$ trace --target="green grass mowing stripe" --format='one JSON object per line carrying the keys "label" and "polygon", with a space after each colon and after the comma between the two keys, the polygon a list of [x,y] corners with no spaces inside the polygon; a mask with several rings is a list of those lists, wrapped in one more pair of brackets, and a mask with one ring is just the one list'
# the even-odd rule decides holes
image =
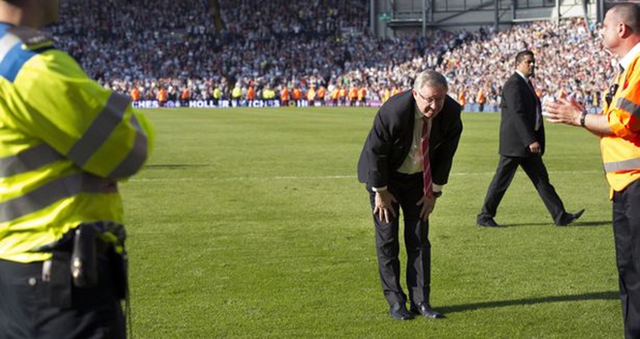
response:
{"label": "green grass mowing stripe", "polygon": [[128,222],[134,334],[138,338],[194,338],[329,337],[364,338],[413,337],[448,338],[622,338],[622,328],[610,221],[611,209],[601,168],[597,140],[582,130],[547,124],[547,151],[544,157],[552,182],[569,210],[588,209],[576,227],[556,228],[528,179],[520,170],[498,211],[497,221],[510,226],[499,230],[478,229],[474,223],[497,162],[499,114],[463,114],[465,128],[448,186],[431,219],[432,265],[432,304],[449,315],[445,321],[416,320],[402,323],[391,321],[379,285],[371,219],[365,189],[355,178],[356,161],[376,110],[366,108],[178,110],[146,110],[158,132],[156,148],[148,168],[122,186]]}

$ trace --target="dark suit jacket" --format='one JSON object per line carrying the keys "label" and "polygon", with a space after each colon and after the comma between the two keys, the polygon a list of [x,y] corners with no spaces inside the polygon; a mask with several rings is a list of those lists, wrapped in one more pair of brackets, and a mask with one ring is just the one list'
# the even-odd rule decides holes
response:
{"label": "dark suit jacket", "polygon": [[[369,186],[374,187],[382,187],[388,184],[389,175],[397,170],[402,164],[411,149],[414,128],[416,103],[410,90],[390,98],[379,110],[375,117],[372,128],[367,138],[358,163],[358,179]],[[432,170],[432,177],[435,184],[443,185],[447,183],[454,155],[457,149],[462,131],[461,112],[461,106],[451,97],[447,96],[442,111],[433,119],[430,136],[430,150],[429,154]]]}
{"label": "dark suit jacket", "polygon": [[536,115],[537,105],[541,103],[527,82],[518,73],[514,73],[505,84],[502,91],[499,154],[504,156],[515,157],[527,157],[532,154],[528,147],[533,142],[537,141],[541,144],[542,153],[544,153],[545,145],[545,139],[544,126],[541,118],[539,131],[535,131]]}

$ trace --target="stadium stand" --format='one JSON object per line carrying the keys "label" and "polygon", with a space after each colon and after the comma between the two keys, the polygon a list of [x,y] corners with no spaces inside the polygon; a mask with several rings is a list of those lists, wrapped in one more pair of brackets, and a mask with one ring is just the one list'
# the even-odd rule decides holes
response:
{"label": "stadium stand", "polygon": [[[396,91],[410,87],[413,74],[425,68],[435,68],[447,76],[451,83],[451,93],[464,101],[467,110],[479,110],[478,98],[484,97],[484,111],[495,111],[501,84],[513,68],[515,53],[526,47],[537,53],[538,66],[536,86],[542,97],[569,93],[593,107],[599,107],[600,89],[610,71],[609,58],[602,49],[599,39],[578,18],[559,22],[543,21],[517,25],[506,31],[494,32],[489,28],[473,32],[430,30],[426,37],[410,36],[385,39],[372,36],[368,28],[369,9],[365,0],[318,0],[303,2],[276,0],[260,3],[259,7],[249,0],[185,0],[179,1],[71,0],[62,2],[63,24],[51,27],[59,48],[67,51],[79,61],[87,72],[105,86],[130,95],[135,87],[140,100],[156,100],[162,88],[167,101],[186,102],[191,99],[214,100],[232,98],[232,91],[237,86],[243,99],[252,87],[258,99],[273,92],[278,99],[285,86],[292,92],[298,87],[305,99],[309,88],[326,87],[326,102],[332,102],[330,95],[334,89],[364,88],[368,104],[378,104]],[[347,99],[336,102],[349,104]]]}

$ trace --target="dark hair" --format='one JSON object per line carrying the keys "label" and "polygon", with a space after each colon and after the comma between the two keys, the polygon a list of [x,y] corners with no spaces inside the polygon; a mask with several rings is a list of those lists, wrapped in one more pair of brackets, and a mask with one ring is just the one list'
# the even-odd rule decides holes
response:
{"label": "dark hair", "polygon": [[517,53],[515,61],[516,66],[520,64],[524,59],[526,55],[534,56],[534,53],[530,50],[524,50]]}
{"label": "dark hair", "polygon": [[632,30],[634,34],[640,34],[640,5],[633,3],[623,3],[621,4],[617,4],[609,9],[611,10],[616,17]]}

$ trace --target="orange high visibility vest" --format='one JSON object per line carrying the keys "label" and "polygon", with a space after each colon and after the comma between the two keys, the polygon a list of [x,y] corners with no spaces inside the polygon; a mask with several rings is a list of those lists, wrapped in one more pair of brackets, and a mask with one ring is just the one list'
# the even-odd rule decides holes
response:
{"label": "orange high visibility vest", "polygon": [[337,100],[339,96],[339,90],[336,86],[336,88],[334,88],[330,95],[330,98],[333,100]]}
{"label": "orange high visibility vest", "polygon": [[133,101],[138,101],[140,98],[140,92],[137,87],[134,87],[130,92],[131,98],[132,96]]}
{"label": "orange high visibility vest", "polygon": [[464,91],[462,90],[458,92],[458,102],[459,104],[464,106],[466,103],[466,95]]}
{"label": "orange high visibility vest", "polygon": [[621,191],[634,181],[640,179],[640,120],[636,115],[640,113],[640,53],[634,59],[626,70],[617,76],[617,90],[611,101],[610,105],[605,102],[603,113],[606,117],[610,127],[614,134],[602,137],[600,143],[604,168],[607,180],[611,187],[611,197],[614,191]]}
{"label": "orange high visibility vest", "polygon": [[479,90],[477,94],[477,98],[476,100],[478,104],[484,104],[486,99],[485,98],[484,92],[481,90]]}
{"label": "orange high visibility vest", "polygon": [[326,94],[326,90],[324,86],[320,87],[317,93],[317,95],[318,99],[323,100]]}
{"label": "orange high visibility vest", "polygon": [[161,102],[165,102],[167,99],[167,94],[165,90],[161,88],[157,93],[157,100]]}
{"label": "orange high visibility vest", "polygon": [[351,88],[350,89],[348,95],[349,100],[355,100],[357,97],[357,92],[358,94],[357,88],[353,87]]}
{"label": "orange high visibility vest", "polygon": [[250,86],[247,91],[247,99],[250,100],[255,100],[256,98],[256,91],[254,87],[252,86]]}
{"label": "orange high visibility vest", "polygon": [[294,100],[298,100],[302,99],[302,92],[300,88],[294,88],[293,91],[293,98]]}
{"label": "orange high visibility vest", "polygon": [[358,99],[359,101],[363,101],[365,99],[367,91],[366,92],[366,88],[362,87],[358,92]]}
{"label": "orange high visibility vest", "polygon": [[282,101],[289,101],[290,97],[289,95],[289,91],[287,87],[284,87],[282,90],[281,95],[280,97]]}
{"label": "orange high visibility vest", "polygon": [[339,90],[339,97],[344,98],[345,98],[347,94],[346,87],[345,89],[344,87]]}
{"label": "orange high visibility vest", "polygon": [[309,89],[307,93],[307,99],[308,101],[312,101],[315,100],[316,93],[313,87]]}

